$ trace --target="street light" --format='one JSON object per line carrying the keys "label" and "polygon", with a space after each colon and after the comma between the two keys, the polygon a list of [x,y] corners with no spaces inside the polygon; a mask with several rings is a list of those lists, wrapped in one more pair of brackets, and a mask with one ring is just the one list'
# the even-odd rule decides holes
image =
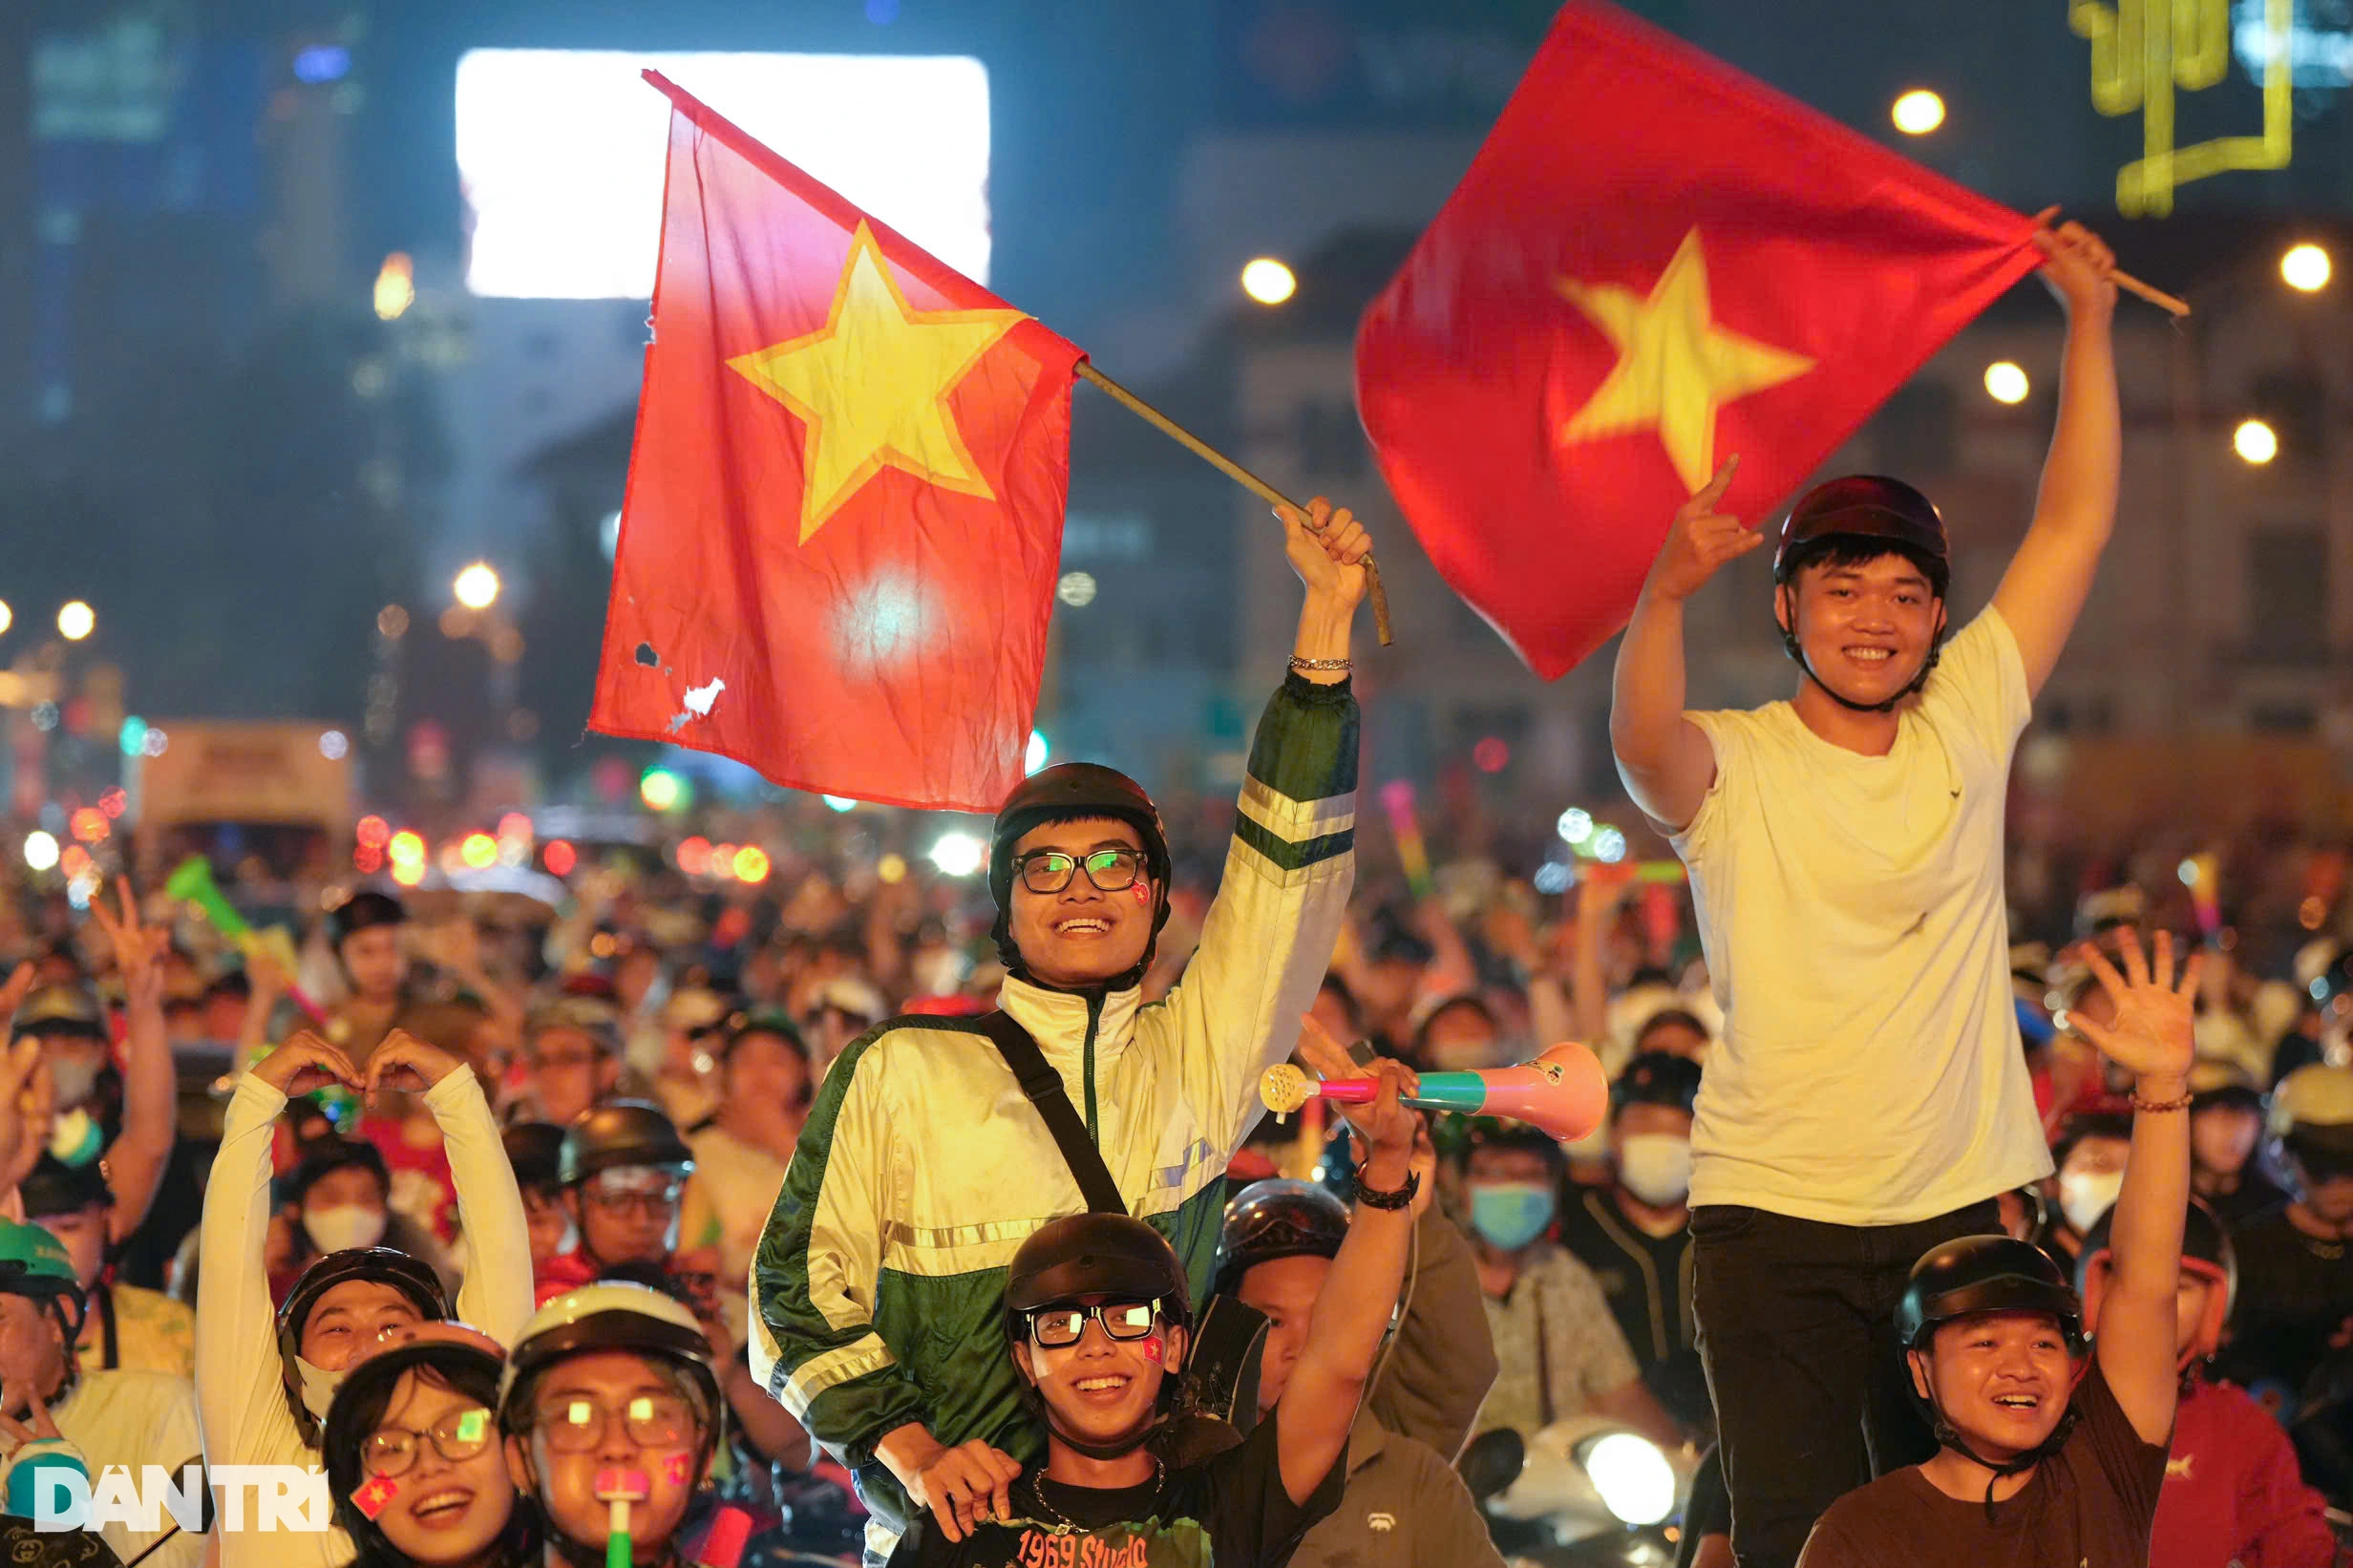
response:
{"label": "street light", "polygon": [[2261,419],[2250,418],[2241,422],[2234,432],[2233,445],[2237,456],[2249,464],[2258,466],[2269,463],[2276,457],[2279,450],[2278,437],[2271,426]]}
{"label": "street light", "polygon": [[1997,401],[2006,405],[2015,405],[2024,401],[2029,393],[2030,384],[2025,371],[2016,363],[2004,360],[1990,364],[1984,372],[1983,383],[1987,392]]}
{"label": "street light", "polygon": [[12,608],[4,601],[0,601],[0,634],[4,634],[12,625]]}
{"label": "street light", "polygon": [[58,611],[56,625],[61,635],[69,641],[79,642],[90,636],[95,629],[95,618],[94,609],[85,602],[74,599],[64,604]]}
{"label": "street light", "polygon": [[1248,297],[1261,305],[1271,307],[1284,303],[1296,293],[1297,282],[1293,269],[1280,260],[1262,256],[1251,260],[1243,267],[1240,276],[1241,286]]}
{"label": "street light", "polygon": [[453,593],[457,604],[468,609],[478,611],[489,608],[498,600],[501,584],[497,572],[485,562],[477,561],[464,567],[456,576],[453,584]]}
{"label": "street light", "polygon": [[2302,243],[2292,246],[2282,255],[2279,267],[2281,277],[2288,286],[2302,292],[2314,292],[2327,286],[2332,274],[2332,263],[2328,252],[2318,244]]}
{"label": "street light", "polygon": [[1938,93],[1925,89],[1914,89],[1901,94],[1894,102],[1891,112],[1892,122],[1900,133],[1915,137],[1927,135],[1939,129],[1945,120],[1945,105]]}

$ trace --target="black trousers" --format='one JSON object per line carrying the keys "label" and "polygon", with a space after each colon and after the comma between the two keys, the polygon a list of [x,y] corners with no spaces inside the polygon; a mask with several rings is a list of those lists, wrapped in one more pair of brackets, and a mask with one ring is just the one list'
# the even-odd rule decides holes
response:
{"label": "black trousers", "polygon": [[1795,1218],[1748,1207],[1710,1205],[1692,1210],[1696,1315],[1731,1503],[1734,1551],[1741,1568],[1793,1568],[1814,1521],[1837,1498],[1882,1473],[1925,1461],[1936,1443],[1911,1403],[1909,1376],[1894,1332],[1893,1312],[1918,1258],[1945,1240],[2000,1231],[1998,1208],[1991,1199],[1953,1213],[1899,1226],[1852,1227]]}

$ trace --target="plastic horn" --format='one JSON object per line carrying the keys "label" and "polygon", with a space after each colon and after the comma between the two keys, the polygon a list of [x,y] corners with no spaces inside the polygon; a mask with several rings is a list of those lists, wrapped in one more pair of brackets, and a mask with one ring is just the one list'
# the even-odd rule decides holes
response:
{"label": "plastic horn", "polygon": [[1679,859],[1609,862],[1580,861],[1578,868],[1579,879],[1591,879],[1604,885],[1635,883],[1645,885],[1683,885],[1687,879],[1685,868]]}
{"label": "plastic horn", "polygon": [[[164,887],[171,899],[191,905],[204,920],[249,959],[265,950],[265,941],[220,892],[208,861],[201,856],[186,858],[171,875]],[[329,1020],[326,1010],[298,986],[288,984],[287,996],[316,1027],[325,1027]]]}
{"label": "plastic horn", "polygon": [[593,1494],[596,1500],[608,1503],[609,1531],[606,1553],[606,1568],[630,1568],[633,1548],[630,1536],[630,1503],[647,1499],[650,1492],[649,1476],[645,1471],[615,1468],[600,1469],[594,1479]]}
{"label": "plastic horn", "polygon": [[1379,795],[1387,814],[1410,886],[1416,898],[1427,898],[1434,886],[1425,839],[1418,821],[1414,785],[1410,780],[1394,780],[1380,786]]}
{"label": "plastic horn", "polygon": [[[1562,1041],[1531,1061],[1512,1067],[1467,1071],[1426,1072],[1419,1075],[1419,1092],[1403,1102],[1413,1108],[1508,1117],[1530,1125],[1563,1142],[1582,1138],[1599,1126],[1607,1109],[1608,1085],[1597,1057],[1582,1044]],[[1287,1063],[1268,1068],[1261,1079],[1261,1097],[1268,1109],[1282,1115],[1299,1110],[1312,1098],[1346,1103],[1368,1103],[1376,1097],[1377,1080],[1367,1077],[1317,1082]]]}

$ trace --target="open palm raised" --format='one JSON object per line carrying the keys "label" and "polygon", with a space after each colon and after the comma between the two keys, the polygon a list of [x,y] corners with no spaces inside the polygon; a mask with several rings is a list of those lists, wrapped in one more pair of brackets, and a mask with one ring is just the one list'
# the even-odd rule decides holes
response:
{"label": "open palm raised", "polygon": [[2159,931],[2153,941],[2153,959],[2145,956],[2137,937],[2128,937],[2121,948],[2123,971],[2096,949],[2087,949],[2088,964],[2115,1008],[2114,1019],[2103,1025],[2076,1014],[2070,1026],[2109,1058],[2141,1077],[2176,1078],[2186,1076],[2194,1058],[2194,1006],[2203,955],[2193,955],[2176,975],[2172,933]]}

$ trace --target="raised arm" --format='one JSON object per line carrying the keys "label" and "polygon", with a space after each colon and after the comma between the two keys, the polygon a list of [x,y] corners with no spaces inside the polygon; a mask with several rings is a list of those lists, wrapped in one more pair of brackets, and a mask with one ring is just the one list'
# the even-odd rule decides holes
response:
{"label": "raised arm", "polygon": [[[1398,1296],[1414,1221],[1408,1207],[1384,1208],[1361,1201],[1316,1302],[1304,1351],[1274,1414],[1283,1487],[1294,1503],[1304,1504],[1346,1453],[1347,1438]],[[1419,1119],[1400,1104],[1400,1094],[1412,1091],[1415,1076],[1399,1063],[1380,1059],[1368,1070],[1380,1080],[1379,1098],[1356,1121],[1369,1130],[1369,1149],[1357,1176],[1361,1192],[1394,1193],[1408,1186]]]}
{"label": "raised arm", "polygon": [[1619,773],[1635,804],[1660,825],[1676,832],[1689,825],[1714,777],[1715,760],[1707,736],[1685,717],[1685,602],[1728,562],[1761,545],[1764,536],[1715,509],[1738,467],[1736,455],[1677,512],[1622,639],[1613,675],[1610,740]]}
{"label": "raised arm", "polygon": [[262,1462],[301,1445],[279,1375],[273,1309],[264,1248],[270,1216],[271,1141],[274,1123],[289,1098],[336,1082],[359,1090],[362,1077],[340,1050],[308,1032],[299,1032],[242,1078],[224,1112],[223,1137],[206,1185],[202,1215],[195,1336],[195,1384],[207,1460],[213,1466]]}
{"label": "raised arm", "polygon": [[2163,1447],[2170,1442],[2178,1390],[2175,1305],[2184,1224],[2191,1189],[2188,1071],[2194,1057],[2194,1006],[2199,961],[2194,956],[2176,980],[2171,934],[2160,930],[2154,940],[2153,967],[2135,940],[2123,946],[2124,975],[2094,948],[2088,961],[2115,1006],[2114,1020],[2103,1026],[2076,1013],[2073,1026],[2112,1061],[2135,1074],[2133,1130],[2123,1184],[2111,1219],[2112,1274],[2102,1305],[2094,1354],[2111,1390],[2143,1442]]}
{"label": "raised arm", "polygon": [[2019,648],[2030,694],[2039,694],[2073,628],[2112,530],[2118,498],[2121,459],[2121,422],[2112,336],[2113,258],[2108,247],[2081,225],[2071,222],[2034,236],[2047,259],[2040,274],[2067,309],[2067,323],[2056,428],[2042,475],[2032,522],[1993,598]]}
{"label": "raised arm", "polygon": [[1292,669],[1263,711],[1254,739],[1223,875],[1183,981],[1165,1001],[1177,1030],[1186,1093],[1223,1136],[1222,1159],[1263,1113],[1255,1090],[1260,1072],[1287,1055],[1295,1039],[1294,1021],[1311,1005],[1333,956],[1352,883],[1360,719],[1346,669],[1311,667],[1348,661],[1350,621],[1365,592],[1364,559],[1370,547],[1360,526],[1318,497],[1306,514],[1285,513],[1286,553],[1306,586]]}
{"label": "raised arm", "polygon": [[142,925],[130,879],[118,879],[119,918],[108,916],[102,898],[92,900],[91,913],[107,934],[126,987],[122,1125],[118,1135],[106,1151],[104,1168],[113,1203],[109,1218],[109,1240],[118,1246],[145,1220],[176,1138],[176,1080],[162,1006],[163,977],[160,957],[169,941],[168,931]]}
{"label": "raised arm", "polygon": [[369,1057],[368,1089],[420,1087],[443,1136],[466,1249],[467,1265],[456,1306],[457,1316],[507,1345],[533,1313],[533,1283],[526,1216],[495,1117],[474,1071],[457,1058],[394,1028]]}

